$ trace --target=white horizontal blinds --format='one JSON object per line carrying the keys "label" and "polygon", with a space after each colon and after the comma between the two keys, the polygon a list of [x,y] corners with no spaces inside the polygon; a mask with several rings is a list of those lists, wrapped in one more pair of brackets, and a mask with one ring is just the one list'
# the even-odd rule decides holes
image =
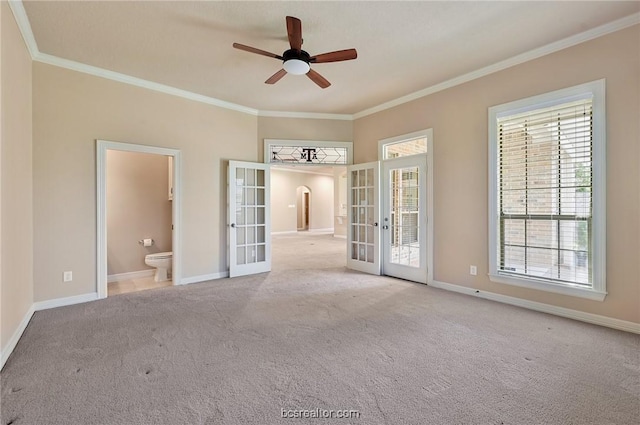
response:
{"label": "white horizontal blinds", "polygon": [[499,168],[498,182],[499,232],[500,239],[498,262],[498,270],[501,274],[525,276],[563,283],[569,283],[587,287],[593,287],[592,270],[592,180],[593,102],[588,98],[497,118]]}

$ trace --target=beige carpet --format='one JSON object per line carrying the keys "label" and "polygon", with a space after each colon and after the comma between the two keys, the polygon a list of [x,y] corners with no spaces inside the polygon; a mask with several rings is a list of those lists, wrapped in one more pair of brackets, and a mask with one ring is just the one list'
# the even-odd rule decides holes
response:
{"label": "beige carpet", "polygon": [[[640,416],[640,336],[564,319],[398,280],[346,271],[343,267],[312,268],[312,258],[291,259],[288,268],[274,259],[274,272],[261,275],[138,292],[89,303],[37,312],[1,374],[1,424],[295,424],[299,423],[388,424],[637,424]],[[281,409],[351,409],[360,412],[359,419],[281,419]],[[294,242],[309,255],[322,238]],[[344,251],[344,241],[337,241],[336,260]]]}

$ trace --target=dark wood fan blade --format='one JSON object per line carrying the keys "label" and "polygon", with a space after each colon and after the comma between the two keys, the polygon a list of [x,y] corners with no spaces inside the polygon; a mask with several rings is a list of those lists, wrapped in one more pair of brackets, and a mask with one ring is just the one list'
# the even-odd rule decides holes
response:
{"label": "dark wood fan blade", "polygon": [[312,69],[310,69],[306,75],[315,83],[323,89],[328,87],[332,84],[331,83],[318,73]]}
{"label": "dark wood fan blade", "polygon": [[279,55],[259,49],[241,44],[237,43],[233,43],[233,47],[237,49],[243,50],[249,52],[258,54],[269,57],[275,58],[283,61],[283,57]]}
{"label": "dark wood fan blade", "polygon": [[278,71],[264,82],[267,84],[273,84],[280,80],[283,76],[287,74],[287,71],[283,69],[281,69]]}
{"label": "dark wood fan blade", "polygon": [[356,49],[346,49],[322,54],[311,57],[310,62],[315,63],[322,63],[342,61],[351,60],[357,58],[357,53]]}
{"label": "dark wood fan blade", "polygon": [[300,19],[291,16],[287,16],[286,18],[288,37],[291,48],[292,49],[299,51],[301,50],[303,41],[302,36],[302,30],[301,23]]}

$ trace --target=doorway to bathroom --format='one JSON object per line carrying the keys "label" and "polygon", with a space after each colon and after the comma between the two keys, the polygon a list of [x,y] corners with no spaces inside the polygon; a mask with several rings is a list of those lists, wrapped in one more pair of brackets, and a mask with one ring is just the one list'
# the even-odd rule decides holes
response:
{"label": "doorway to bathroom", "polygon": [[150,146],[98,140],[97,145],[97,291],[100,298],[119,294],[180,284],[180,174],[180,154],[178,150]]}

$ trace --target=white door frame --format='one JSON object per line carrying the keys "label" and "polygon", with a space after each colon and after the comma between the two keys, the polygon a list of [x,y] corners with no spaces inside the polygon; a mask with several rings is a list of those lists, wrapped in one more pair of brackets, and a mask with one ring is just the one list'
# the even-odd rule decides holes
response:
{"label": "white door frame", "polygon": [[[427,242],[427,284],[431,284],[434,279],[434,269],[433,265],[434,261],[433,253],[434,243],[434,223],[433,204],[434,198],[433,185],[434,177],[433,166],[434,142],[432,129],[427,129],[412,133],[380,140],[379,145],[378,156],[380,161],[384,162],[383,149],[385,145],[397,143],[406,140],[414,139],[420,137],[427,137],[427,201]],[[380,190],[386,190],[383,186]]]}
{"label": "white door frame", "polygon": [[173,157],[173,185],[172,218],[173,229],[172,236],[173,268],[173,285],[181,285],[182,268],[181,221],[181,188],[182,182],[181,159],[181,150],[143,145],[101,140],[97,140],[96,164],[97,172],[97,233],[96,242],[97,288],[98,298],[107,298],[107,227],[106,214],[107,210],[106,191],[106,150],[114,150],[163,155]]}

